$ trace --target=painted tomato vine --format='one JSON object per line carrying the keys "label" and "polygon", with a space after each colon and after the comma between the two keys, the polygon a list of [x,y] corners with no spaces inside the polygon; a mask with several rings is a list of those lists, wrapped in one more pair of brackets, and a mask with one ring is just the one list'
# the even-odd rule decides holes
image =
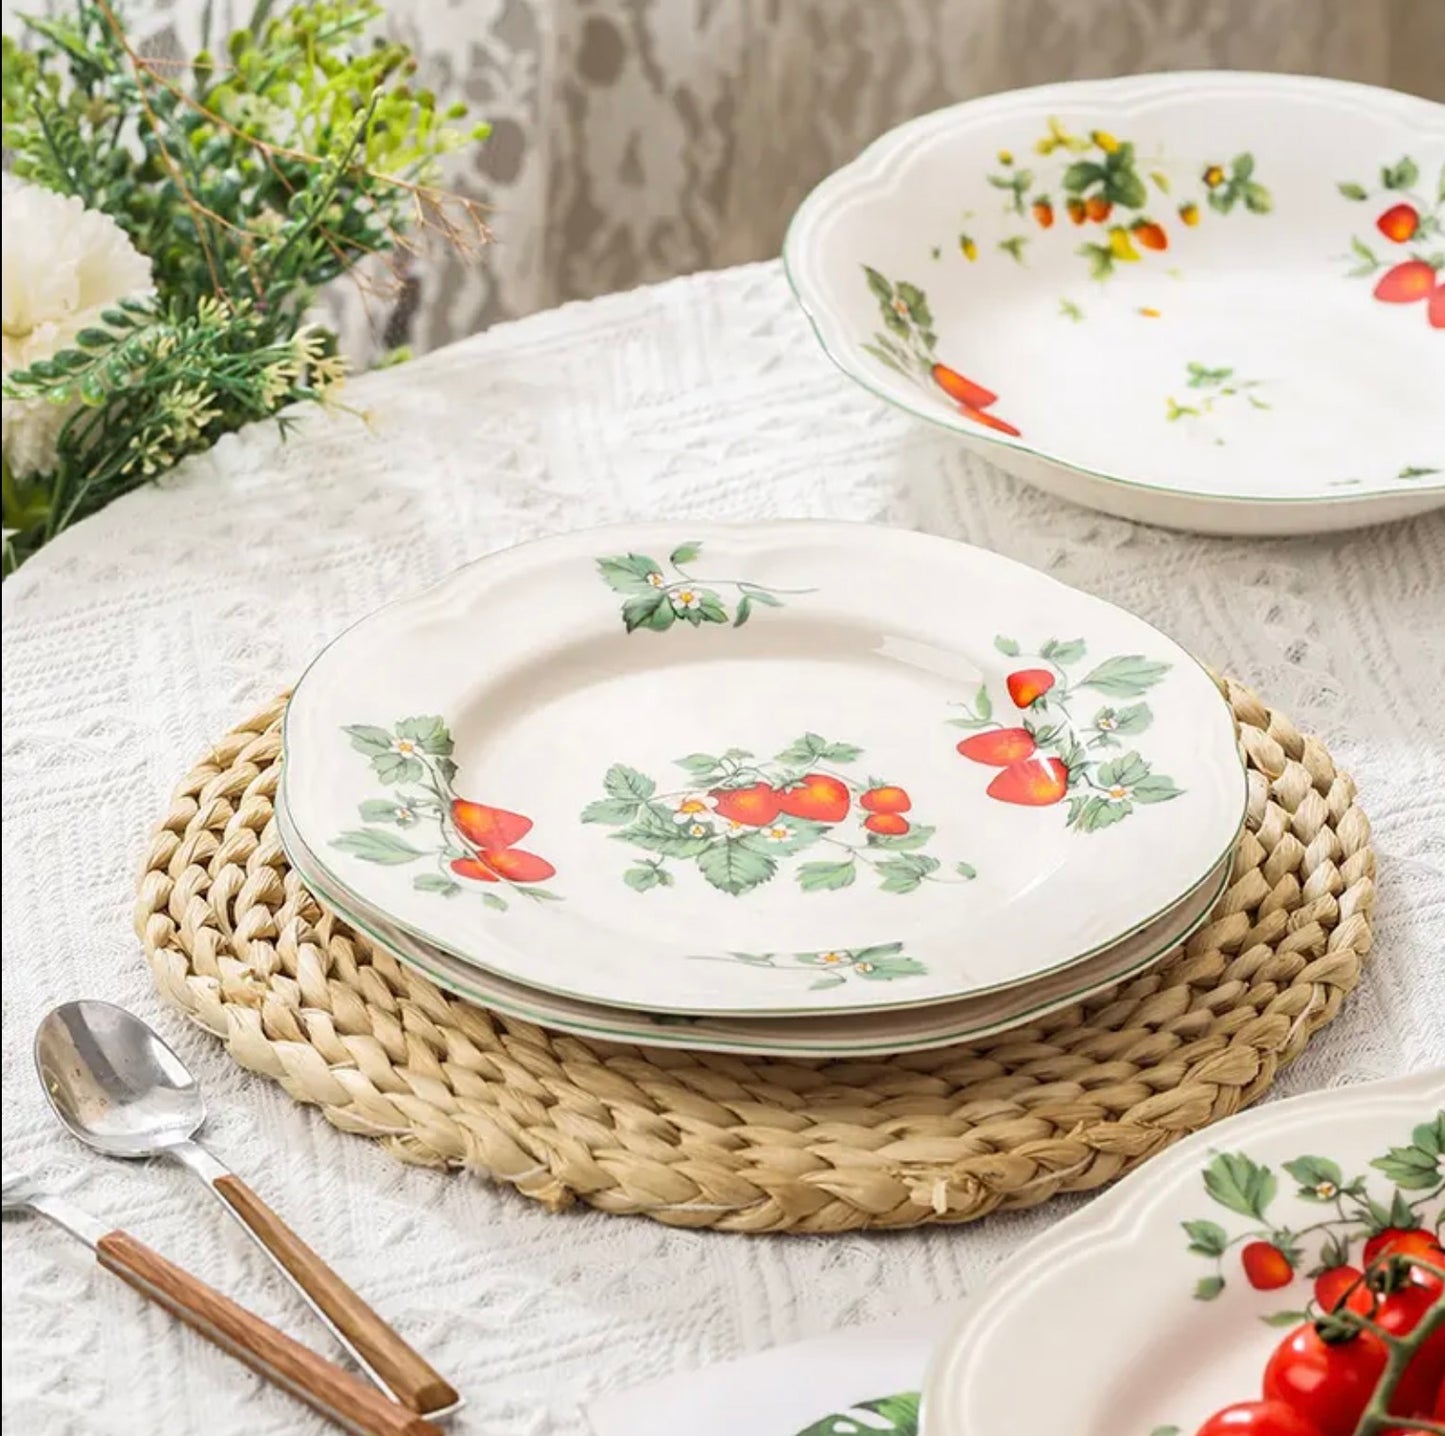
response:
{"label": "painted tomato vine", "polygon": [[604,777],[605,796],[584,808],[581,820],[619,829],[609,836],[646,854],[622,875],[636,892],[674,885],[674,865],[691,864],[713,888],[738,897],[772,880],[785,865],[806,852],[815,854],[793,868],[797,884],[807,893],[851,887],[863,870],[872,873],[884,893],[909,894],[926,882],[968,880],[976,875],[967,863],[957,863],[945,874],[942,862],[924,851],[936,830],[914,819],[910,794],[887,778],[859,779],[850,769],[862,759],[862,749],[809,732],[768,760],[737,747],[718,754],[694,753],[675,761],[686,781],[661,791],[655,779],[623,764],[612,765]]}
{"label": "painted tomato vine", "polygon": [[921,960],[905,954],[903,942],[894,942],[853,949],[842,949],[797,953],[759,953],[739,952],[699,955],[699,960],[726,961],[769,970],[812,974],[814,979],[808,986],[810,990],[818,991],[840,986],[849,981],[880,982],[927,974],[928,968]]}
{"label": "painted tomato vine", "polygon": [[427,862],[430,869],[413,878],[415,889],[451,898],[478,885],[483,904],[499,911],[507,908],[502,891],[536,900],[557,899],[557,895],[538,885],[555,875],[555,868],[545,858],[516,846],[534,827],[531,819],[519,813],[459,797],[452,786],[457,773],[450,732],[441,717],[431,715],[406,718],[389,729],[371,725],[344,726],[353,748],[367,758],[379,783],[394,790],[390,797],[366,799],[358,807],[365,827],[341,833],[332,845],[365,861],[387,865]]}
{"label": "painted tomato vine", "polygon": [[1166,676],[1172,665],[1136,654],[1110,657],[1074,677],[1072,672],[1088,654],[1084,640],[1047,640],[1036,653],[1026,654],[1016,639],[1002,634],[995,639],[996,650],[1019,665],[1007,674],[1003,695],[996,700],[987,683],[981,684],[970,702],[959,704],[965,714],[947,720],[972,734],[956,744],[959,755],[977,764],[998,769],[984,791],[995,800],[1021,806],[1049,807],[1067,799],[1067,827],[1089,833],[1123,820],[1139,806],[1167,802],[1184,791],[1123,741],[1148,731],[1154,716],[1147,702],[1103,703],[1084,721],[1073,710],[1091,694],[1114,700],[1140,699]]}

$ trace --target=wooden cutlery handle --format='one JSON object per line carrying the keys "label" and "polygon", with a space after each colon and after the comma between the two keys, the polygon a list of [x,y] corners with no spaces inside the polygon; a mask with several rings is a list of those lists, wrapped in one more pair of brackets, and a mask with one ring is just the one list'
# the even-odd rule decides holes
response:
{"label": "wooden cutlery handle", "polygon": [[350,1432],[363,1436],[440,1436],[440,1428],[392,1402],[358,1378],[305,1347],[119,1229],[101,1237],[96,1246],[98,1262],[230,1354]]}
{"label": "wooden cutlery handle", "polygon": [[445,1410],[460,1401],[456,1390],[358,1295],[239,1178],[229,1173],[212,1181],[216,1192],[299,1286],[358,1356],[382,1379],[403,1405],[423,1414]]}

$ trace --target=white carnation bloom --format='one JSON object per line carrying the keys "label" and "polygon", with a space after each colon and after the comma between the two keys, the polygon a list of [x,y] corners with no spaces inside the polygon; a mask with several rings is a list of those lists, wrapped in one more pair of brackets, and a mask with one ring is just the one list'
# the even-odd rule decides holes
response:
{"label": "white carnation bloom", "polygon": [[[151,262],[135,250],[122,229],[106,213],[86,209],[78,198],[64,196],[6,175],[3,181],[3,306],[3,372],[6,376],[70,345],[80,329],[97,324],[100,312],[122,298],[148,292],[151,286]],[[20,478],[54,468],[59,431],[79,401],[58,404],[43,400],[3,402],[3,452],[13,472]]]}

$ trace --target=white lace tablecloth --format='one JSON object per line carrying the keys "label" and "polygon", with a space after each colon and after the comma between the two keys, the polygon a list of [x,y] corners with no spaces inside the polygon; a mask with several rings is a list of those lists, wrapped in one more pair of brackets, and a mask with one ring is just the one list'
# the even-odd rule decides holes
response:
{"label": "white lace tablecloth", "polygon": [[[1138,612],[1320,734],[1357,778],[1381,859],[1375,957],[1362,987],[1278,1087],[1287,1093],[1445,1064],[1445,514],[1355,534],[1295,541],[1216,541],[1135,527],[1033,493],[967,455],[950,437],[884,407],[837,373],[818,351],[774,263],[700,276],[539,315],[355,382],[349,399],[365,416],[308,417],[284,445],[269,424],[230,438],[167,485],[133,495],[67,534],[3,585],[3,1155],[324,1348],[326,1337],[180,1169],[105,1163],[57,1132],[30,1069],[30,1035],[48,1005],[83,994],[120,1001],[153,1020],[199,1074],[212,1101],[211,1143],[467,1393],[466,1436],[550,1436],[583,1431],[580,1403],[600,1391],[966,1293],[1009,1251],[1072,1209],[1069,1201],[967,1228],[876,1236],[727,1238],[577,1210],[558,1217],[473,1177],[406,1168],[232,1065],[218,1045],[158,1003],[129,925],[136,866],[173,785],[214,737],[291,682],[319,645],[375,606],[425,585],[469,558],[542,534],[619,519],[827,516],[926,528],[1001,551]],[[3,1427],[14,1436],[314,1433],[321,1424],[138,1299],[55,1228],[7,1218],[3,1238]]]}

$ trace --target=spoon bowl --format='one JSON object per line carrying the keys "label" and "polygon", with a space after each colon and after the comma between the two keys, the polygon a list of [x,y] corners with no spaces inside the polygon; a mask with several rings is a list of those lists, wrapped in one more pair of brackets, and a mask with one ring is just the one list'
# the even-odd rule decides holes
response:
{"label": "spoon bowl", "polygon": [[100,1000],[66,1002],[45,1015],[36,1033],[34,1055],[44,1092],[60,1121],[78,1138],[108,1155],[130,1158],[145,1157],[189,1141],[205,1120],[206,1110],[200,1087],[182,1061],[146,1023],[120,1007]]}

